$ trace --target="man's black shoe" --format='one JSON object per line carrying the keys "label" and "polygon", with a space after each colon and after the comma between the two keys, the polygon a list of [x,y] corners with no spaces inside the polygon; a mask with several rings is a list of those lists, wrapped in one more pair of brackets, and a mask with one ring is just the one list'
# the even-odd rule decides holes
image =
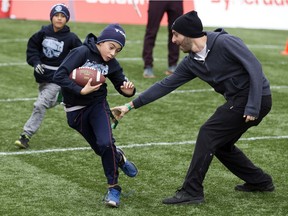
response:
{"label": "man's black shoe", "polygon": [[235,190],[237,191],[248,192],[271,192],[275,190],[275,188],[273,184],[274,183],[271,183],[267,185],[264,186],[254,185],[247,183],[242,184],[244,185],[239,185],[235,186]]}
{"label": "man's black shoe", "polygon": [[205,201],[203,197],[194,197],[187,193],[184,189],[179,189],[181,190],[177,190],[175,195],[173,197],[167,198],[162,201],[163,204],[199,204]]}

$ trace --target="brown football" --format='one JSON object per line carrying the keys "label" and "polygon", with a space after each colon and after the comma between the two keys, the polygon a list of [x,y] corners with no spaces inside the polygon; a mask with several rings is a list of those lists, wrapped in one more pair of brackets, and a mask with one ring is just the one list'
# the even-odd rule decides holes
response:
{"label": "brown football", "polygon": [[75,69],[70,73],[69,78],[73,80],[74,82],[80,86],[84,87],[87,83],[90,78],[92,78],[92,80],[91,85],[94,86],[105,82],[106,80],[105,76],[103,75],[97,70],[93,68],[87,67],[80,67]]}

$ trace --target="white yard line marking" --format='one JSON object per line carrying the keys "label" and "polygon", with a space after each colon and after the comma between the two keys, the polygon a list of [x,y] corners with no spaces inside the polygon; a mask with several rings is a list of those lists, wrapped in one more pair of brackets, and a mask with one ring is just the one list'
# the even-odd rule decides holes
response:
{"label": "white yard line marking", "polygon": [[[70,151],[74,151],[93,150],[89,147],[79,147],[75,148],[67,148],[55,149],[35,150],[25,150],[17,152],[0,152],[0,156],[17,155],[39,154],[46,153],[63,152]],[[197,142],[192,140],[191,141],[173,142],[155,142],[151,143],[135,144],[128,144],[124,146],[118,146],[116,147],[123,148],[137,148],[141,147],[141,148],[145,147],[158,146],[164,146],[179,145],[194,144]],[[288,136],[284,135],[286,136],[270,136],[258,137],[242,138],[238,140],[240,141],[246,141],[265,140],[271,140],[288,139]]]}
{"label": "white yard line marking", "polygon": [[[23,62],[2,62],[4,63],[0,63],[0,67],[4,67],[17,66],[28,66],[30,67],[27,63]],[[142,61],[142,58],[134,57],[136,58],[125,57],[127,58],[123,57],[125,58],[118,58],[116,59],[120,61],[118,62],[125,61],[130,61],[128,62],[135,61]],[[270,65],[275,64],[275,62],[263,61],[262,64],[265,65]],[[154,58],[154,61],[167,61],[167,59],[163,58]],[[279,61],[281,62],[277,62],[277,64],[282,65],[287,65],[288,63],[287,61]]]}
{"label": "white yard line marking", "polygon": [[[211,89],[195,89],[193,90],[176,90],[171,93],[175,94],[192,93],[208,92],[212,92],[215,90]],[[10,102],[27,101],[34,101],[38,98],[34,97],[32,98],[14,98],[0,99],[0,102]],[[288,89],[288,86],[271,86],[271,89]],[[117,96],[120,94],[116,93],[112,93],[108,95],[111,96]],[[141,93],[136,93],[136,95],[139,95]]]}
{"label": "white yard line marking", "polygon": [[0,67],[13,66],[18,66],[29,65],[27,63],[23,62],[15,62],[11,63],[0,63]]}
{"label": "white yard line marking", "polygon": [[[283,45],[276,45],[258,44],[247,44],[248,47],[256,49],[279,49],[283,48]],[[0,39],[0,43],[17,43],[15,42],[22,43],[26,43],[28,42],[28,38],[15,38],[13,39]],[[144,42],[141,40],[127,40],[126,43],[129,44],[141,44]],[[164,40],[159,40],[158,39],[157,44],[165,44],[166,46],[167,42]],[[82,42],[85,38],[80,38]]]}

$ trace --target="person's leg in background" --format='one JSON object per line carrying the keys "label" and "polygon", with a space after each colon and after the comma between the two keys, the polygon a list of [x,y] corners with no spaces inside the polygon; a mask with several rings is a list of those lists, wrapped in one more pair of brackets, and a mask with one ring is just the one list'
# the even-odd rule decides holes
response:
{"label": "person's leg in background", "polygon": [[167,12],[168,20],[168,65],[168,69],[164,72],[167,76],[168,75],[172,74],[175,70],[176,69],[179,58],[180,50],[179,51],[179,46],[174,43],[172,43],[172,33],[171,28],[173,23],[177,18],[183,14],[183,1],[169,1]]}
{"label": "person's leg in background", "polygon": [[148,12],[148,19],[146,27],[146,30],[144,38],[143,48],[142,55],[144,63],[144,70],[143,77],[146,78],[155,78],[155,76],[153,70],[153,48],[154,48],[157,35],[160,25],[160,23],[165,12],[165,1],[149,1]]}

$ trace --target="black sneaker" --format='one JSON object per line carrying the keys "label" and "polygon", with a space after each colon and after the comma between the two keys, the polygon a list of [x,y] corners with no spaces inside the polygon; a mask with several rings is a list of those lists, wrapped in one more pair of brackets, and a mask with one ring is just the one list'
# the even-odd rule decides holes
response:
{"label": "black sneaker", "polygon": [[241,185],[236,185],[235,188],[236,191],[249,192],[271,192],[275,190],[275,188],[273,184],[274,183],[271,183],[267,185],[263,186],[255,185],[247,183],[245,183]]}
{"label": "black sneaker", "polygon": [[167,198],[162,201],[163,204],[200,204],[204,202],[204,197],[194,197],[187,193],[184,189],[179,189],[181,190],[177,190],[175,195],[173,197]]}
{"label": "black sneaker", "polygon": [[29,148],[29,144],[28,144],[30,140],[30,137],[29,136],[25,134],[21,134],[18,140],[15,141],[15,145],[20,148],[22,149],[26,149]]}

